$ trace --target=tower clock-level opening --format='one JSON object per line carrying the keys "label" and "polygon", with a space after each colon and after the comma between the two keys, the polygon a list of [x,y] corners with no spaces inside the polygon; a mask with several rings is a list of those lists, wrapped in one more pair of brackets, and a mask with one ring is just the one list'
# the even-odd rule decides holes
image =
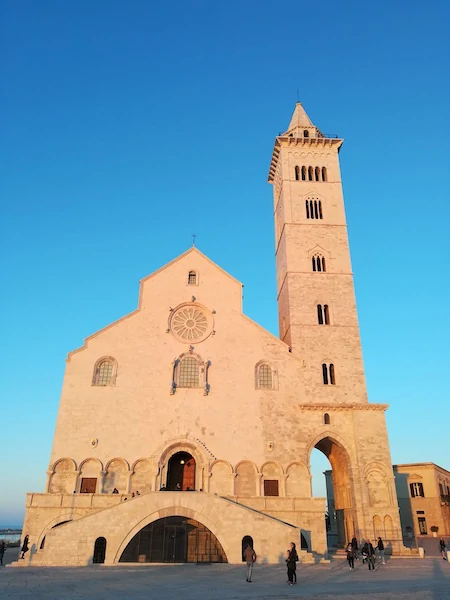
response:
{"label": "tower clock-level opening", "polygon": [[169,459],[168,465],[167,484],[166,483],[167,490],[175,490],[188,491],[195,490],[195,475],[196,465],[195,460],[192,455],[186,452],[178,452]]}
{"label": "tower clock-level opening", "polygon": [[327,536],[327,543],[330,550],[337,547],[343,547],[356,533],[350,473],[350,459],[345,449],[333,439],[325,437],[316,444],[311,454],[311,460],[325,476],[325,489],[322,480],[318,482],[316,477],[313,478],[313,495],[322,497],[326,494],[327,506],[325,517]]}

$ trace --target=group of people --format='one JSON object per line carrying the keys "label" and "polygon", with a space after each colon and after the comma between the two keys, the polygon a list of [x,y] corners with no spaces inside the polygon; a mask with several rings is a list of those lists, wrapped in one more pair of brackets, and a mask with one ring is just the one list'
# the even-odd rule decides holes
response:
{"label": "group of people", "polygon": [[[379,536],[375,548],[369,539],[365,541],[361,548],[361,556],[362,564],[367,562],[369,570],[375,570],[375,560],[377,553],[383,565],[385,562],[385,550],[383,540]],[[347,545],[346,552],[350,570],[355,570],[354,562],[359,558],[358,551],[358,543],[356,537],[353,537],[351,541]]]}
{"label": "group of people", "polygon": [[[288,578],[287,583],[294,586],[297,582],[296,571],[296,564],[299,559],[297,552],[295,543],[291,541],[290,547],[287,551],[286,566],[287,564],[287,574]],[[247,571],[247,576],[246,581],[251,584],[252,581],[253,566],[257,559],[257,556],[255,551],[250,544],[247,544],[243,552],[243,558],[246,563]]]}

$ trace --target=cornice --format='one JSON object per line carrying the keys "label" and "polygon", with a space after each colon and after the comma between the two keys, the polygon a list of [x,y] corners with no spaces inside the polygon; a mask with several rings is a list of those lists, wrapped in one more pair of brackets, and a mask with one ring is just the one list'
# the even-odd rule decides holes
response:
{"label": "cornice", "polygon": [[386,411],[390,405],[386,404],[360,404],[352,403],[350,404],[300,404],[296,405],[299,409],[303,410],[320,411],[334,411],[332,412],[341,411]]}

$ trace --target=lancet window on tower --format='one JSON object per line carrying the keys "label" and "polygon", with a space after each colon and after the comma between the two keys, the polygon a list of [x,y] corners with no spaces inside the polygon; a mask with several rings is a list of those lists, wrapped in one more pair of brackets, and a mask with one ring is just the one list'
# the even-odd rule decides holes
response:
{"label": "lancet window on tower", "polygon": [[322,204],[320,200],[313,200],[309,199],[305,201],[306,215],[306,219],[323,219]]}
{"label": "lancet window on tower", "polygon": [[[318,166],[314,167],[310,166],[309,167],[303,166],[301,168],[301,180],[304,181],[309,180],[307,181],[323,182],[327,181],[327,172],[326,167],[322,167],[322,168]],[[300,167],[296,166],[294,170],[295,178],[296,181],[300,180]]]}
{"label": "lancet window on tower", "polygon": [[325,257],[319,254],[314,254],[312,257],[312,271],[317,272],[326,272],[326,266]]}
{"label": "lancet window on tower", "polygon": [[309,134],[308,130],[304,130],[303,134],[305,138],[309,138]]}
{"label": "lancet window on tower", "polygon": [[296,181],[300,180],[300,168],[299,166],[295,166],[295,179]]}
{"label": "lancet window on tower", "polygon": [[334,364],[330,363],[330,364],[323,363],[322,366],[322,371],[323,381],[324,385],[335,385],[335,369]]}
{"label": "lancet window on tower", "polygon": [[329,308],[327,304],[323,305],[319,304],[317,306],[318,324],[321,325],[326,324],[324,325],[329,325],[330,323],[329,312]]}
{"label": "lancet window on tower", "polygon": [[325,413],[324,416],[324,424],[330,424],[330,415],[327,413]]}
{"label": "lancet window on tower", "polygon": [[301,169],[301,177],[302,181],[306,181],[306,173],[307,171],[305,166],[304,165]]}
{"label": "lancet window on tower", "polygon": [[313,171],[313,167],[310,166],[308,169],[308,179],[309,181],[313,181],[313,177],[314,173]]}

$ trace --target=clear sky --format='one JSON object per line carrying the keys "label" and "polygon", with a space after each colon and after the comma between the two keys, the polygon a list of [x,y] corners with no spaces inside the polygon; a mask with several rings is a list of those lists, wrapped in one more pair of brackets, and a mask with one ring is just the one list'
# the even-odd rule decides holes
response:
{"label": "clear sky", "polygon": [[[137,307],[138,281],[188,248],[195,231],[199,249],[245,284],[244,312],[277,335],[277,315],[271,189],[266,179],[274,136],[287,127],[298,94],[314,123],[324,132],[344,137],[341,162],[362,339],[370,401],[391,404],[387,416],[393,462],[433,461],[449,469],[449,226],[449,40],[450,4],[444,0],[427,2],[281,1],[180,2],[120,1],[1,1],[1,201],[2,307],[0,525],[21,523],[26,491],[43,491],[67,352],[81,345],[85,337]],[[315,472],[329,465],[315,461]]]}

